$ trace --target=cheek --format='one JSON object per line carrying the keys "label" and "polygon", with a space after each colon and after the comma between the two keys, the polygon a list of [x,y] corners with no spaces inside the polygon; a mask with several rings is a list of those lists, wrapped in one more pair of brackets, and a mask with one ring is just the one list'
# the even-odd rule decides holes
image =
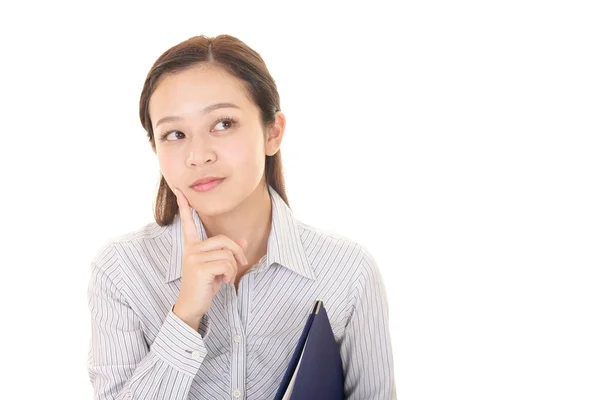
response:
{"label": "cheek", "polygon": [[232,144],[223,150],[226,151],[226,156],[229,162],[242,166],[254,165],[264,157],[264,149],[260,143],[254,140],[243,140]]}
{"label": "cheek", "polygon": [[169,181],[181,174],[180,170],[182,167],[178,161],[178,157],[171,156],[163,153],[164,154],[160,154],[158,158],[159,166],[163,176]]}

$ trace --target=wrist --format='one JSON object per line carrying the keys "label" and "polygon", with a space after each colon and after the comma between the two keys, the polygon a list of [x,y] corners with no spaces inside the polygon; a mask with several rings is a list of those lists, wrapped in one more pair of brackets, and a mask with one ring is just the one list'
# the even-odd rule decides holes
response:
{"label": "wrist", "polygon": [[200,322],[202,315],[199,316],[188,313],[180,308],[182,307],[176,303],[172,308],[172,312],[179,318],[193,329],[196,331],[199,329]]}

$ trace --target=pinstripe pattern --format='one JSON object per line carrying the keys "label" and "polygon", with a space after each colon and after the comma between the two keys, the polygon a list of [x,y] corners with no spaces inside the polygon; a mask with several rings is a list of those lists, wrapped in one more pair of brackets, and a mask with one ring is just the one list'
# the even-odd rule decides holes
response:
{"label": "pinstripe pattern", "polygon": [[[315,298],[323,299],[341,354],[345,376],[345,390],[348,399],[390,400],[396,398],[386,293],[376,262],[366,248],[342,236],[320,230],[299,221],[274,189],[269,186],[272,203],[272,224],[266,256],[241,278],[237,293],[233,284],[224,284],[214,299],[197,332],[177,317],[172,311],[180,286],[183,239],[179,214],[171,225],[162,227],[154,222],[104,244],[92,260],[88,296],[92,327],[88,364],[89,376],[97,399],[273,399]],[[206,233],[197,213],[192,210],[200,237],[206,240]]]}

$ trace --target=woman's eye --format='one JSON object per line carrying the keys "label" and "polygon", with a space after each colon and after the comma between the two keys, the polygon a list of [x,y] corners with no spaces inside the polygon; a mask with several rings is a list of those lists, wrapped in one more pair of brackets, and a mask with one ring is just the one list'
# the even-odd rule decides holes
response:
{"label": "woman's eye", "polygon": [[[221,129],[215,129],[218,131],[223,131],[231,129],[237,122],[236,120],[230,117],[224,117],[217,120],[214,125],[215,127],[221,124],[224,127]],[[175,130],[171,130],[173,131],[169,131],[162,135],[162,140],[167,141],[176,141],[182,138],[185,135],[181,131]],[[171,135],[171,139],[167,138]]]}
{"label": "woman's eye", "polygon": [[[170,131],[168,132],[162,136],[163,141],[164,140],[168,140],[169,141],[169,139],[167,139],[167,137],[173,134],[178,134],[176,133],[182,134],[182,132],[180,131]],[[171,139],[170,141],[172,141]]]}
{"label": "woman's eye", "polygon": [[218,119],[215,126],[216,126],[220,124],[225,124],[222,126],[225,126],[225,129],[216,129],[219,130],[224,130],[229,129],[234,126],[236,122],[233,118],[226,117]]}

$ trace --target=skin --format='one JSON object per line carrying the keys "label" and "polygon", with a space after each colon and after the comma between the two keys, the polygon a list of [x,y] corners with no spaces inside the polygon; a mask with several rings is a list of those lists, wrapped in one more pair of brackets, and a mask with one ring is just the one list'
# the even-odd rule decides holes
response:
{"label": "skin", "polygon": [[[208,238],[223,235],[238,243],[244,243],[244,254],[248,262],[247,266],[239,269],[235,281],[236,291],[241,277],[266,253],[271,224],[271,203],[264,173],[266,155],[274,155],[279,151],[284,134],[286,119],[282,112],[277,112],[274,125],[266,129],[266,139],[260,119],[260,110],[250,99],[242,81],[216,66],[197,65],[180,72],[163,76],[149,102],[149,112],[155,137],[151,147],[157,156],[162,174],[171,189],[179,189],[188,203],[198,214],[204,225]],[[210,191],[201,193],[193,190],[190,186],[195,180],[207,176],[225,177],[225,181]],[[202,113],[204,107],[223,102],[233,103],[240,108],[221,108]],[[178,120],[160,123],[160,119],[169,116],[178,116]],[[232,117],[236,122],[216,122],[219,117]]]}

